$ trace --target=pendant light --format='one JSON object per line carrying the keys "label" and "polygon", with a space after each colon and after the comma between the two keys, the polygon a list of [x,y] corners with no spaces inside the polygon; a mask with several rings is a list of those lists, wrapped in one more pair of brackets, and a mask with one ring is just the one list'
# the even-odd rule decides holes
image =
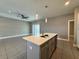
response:
{"label": "pendant light", "polygon": [[36,21],[37,19],[38,21],[39,16],[37,13],[35,16]]}
{"label": "pendant light", "polygon": [[45,20],[45,23],[47,23],[47,17]]}
{"label": "pendant light", "polygon": [[65,4],[63,5],[68,6],[70,4],[70,0],[65,0]]}

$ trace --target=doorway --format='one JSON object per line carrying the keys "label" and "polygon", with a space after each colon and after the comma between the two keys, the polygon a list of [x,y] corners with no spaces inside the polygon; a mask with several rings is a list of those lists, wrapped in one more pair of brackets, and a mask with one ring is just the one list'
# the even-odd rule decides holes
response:
{"label": "doorway", "polygon": [[73,48],[74,40],[74,20],[69,20],[68,23],[68,39],[70,43],[70,44]]}

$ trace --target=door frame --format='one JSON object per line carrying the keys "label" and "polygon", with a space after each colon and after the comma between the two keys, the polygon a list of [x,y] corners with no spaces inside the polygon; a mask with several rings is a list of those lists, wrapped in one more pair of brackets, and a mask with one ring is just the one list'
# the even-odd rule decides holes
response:
{"label": "door frame", "polygon": [[70,32],[70,22],[75,21],[73,20],[68,20],[68,40],[69,42],[69,37],[70,35],[69,36]]}

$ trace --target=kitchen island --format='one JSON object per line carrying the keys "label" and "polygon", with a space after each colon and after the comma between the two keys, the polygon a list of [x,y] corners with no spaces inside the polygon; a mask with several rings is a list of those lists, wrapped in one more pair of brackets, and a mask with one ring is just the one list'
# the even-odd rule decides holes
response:
{"label": "kitchen island", "polygon": [[44,33],[42,37],[42,35],[38,36],[30,36],[24,37],[22,38],[26,41],[27,45],[27,50],[26,48],[27,52],[27,59],[50,59],[52,55],[56,49],[57,45],[57,34],[55,33]]}

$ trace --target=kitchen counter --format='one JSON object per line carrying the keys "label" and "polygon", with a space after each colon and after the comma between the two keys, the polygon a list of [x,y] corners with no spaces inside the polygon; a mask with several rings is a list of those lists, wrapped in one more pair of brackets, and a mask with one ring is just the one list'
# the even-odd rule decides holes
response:
{"label": "kitchen counter", "polygon": [[[27,49],[26,48],[27,52],[27,59],[50,59],[55,50],[56,50],[57,46],[57,34],[55,33],[44,33],[42,36],[41,34],[38,36],[30,36],[24,37],[22,38],[26,41],[26,45]],[[44,35],[44,36],[43,37],[43,35]],[[46,35],[46,36],[45,37],[45,35]],[[47,37],[47,35],[48,35],[48,36]]]}
{"label": "kitchen counter", "polygon": [[31,42],[39,46],[51,39],[53,37],[57,35],[57,33],[44,33],[44,35],[47,34],[49,36],[43,37],[39,37],[42,35],[38,36],[31,36],[23,37],[24,40]]}

